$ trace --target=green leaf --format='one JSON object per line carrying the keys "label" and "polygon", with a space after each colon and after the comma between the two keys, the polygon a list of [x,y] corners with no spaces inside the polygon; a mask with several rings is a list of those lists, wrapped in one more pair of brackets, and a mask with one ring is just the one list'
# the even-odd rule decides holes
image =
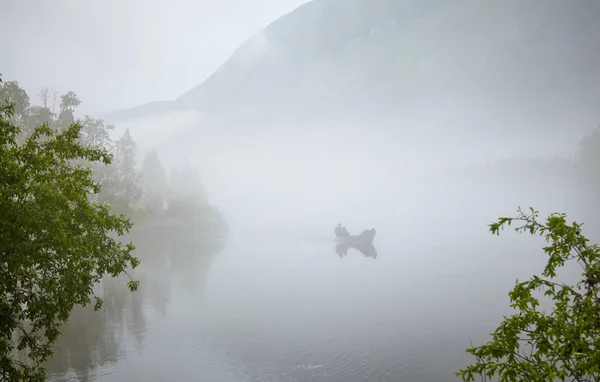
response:
{"label": "green leaf", "polygon": [[[126,217],[113,215],[109,208],[93,197],[101,189],[91,166],[108,162],[110,155],[106,148],[83,144],[84,125],[74,121],[63,124],[57,129],[50,120],[24,130],[12,123],[15,110],[26,114],[30,108],[15,109],[15,105],[6,103],[0,106],[0,229],[0,328],[0,363],[3,380],[26,381],[45,381],[45,374],[42,365],[50,357],[61,326],[68,318],[74,306],[90,304],[93,288],[105,275],[116,276],[139,264],[139,260],[132,255],[133,245],[124,245],[114,237],[127,233],[132,225]],[[70,111],[79,101],[73,93],[68,95],[64,111]],[[27,354],[27,362],[17,363],[13,358],[15,350],[24,350]],[[94,309],[102,309],[102,300],[95,297]],[[130,281],[129,288],[135,290],[139,285],[139,281]]]}
{"label": "green leaf", "polygon": [[[477,347],[472,347],[466,350],[475,357],[475,362],[456,373],[465,381],[474,381],[475,374],[497,375],[499,381],[543,381],[556,380],[583,381],[600,380],[600,323],[600,302],[598,298],[600,282],[589,280],[600,280],[600,245],[587,245],[588,240],[581,232],[581,224],[574,222],[568,225],[565,214],[555,213],[550,215],[543,224],[537,220],[538,212],[532,207],[528,216],[518,207],[518,215],[514,218],[503,217],[490,225],[492,233],[497,234],[504,225],[516,220],[524,224],[516,228],[518,232],[540,233],[544,235],[549,245],[542,249],[547,256],[547,262],[541,277],[535,274],[526,282],[516,281],[514,288],[509,293],[511,305],[517,312],[513,315],[505,317],[493,334],[492,341]],[[553,281],[559,268],[563,267],[567,261],[577,261],[584,270],[581,281],[572,286]],[[538,311],[539,301],[532,293],[539,289],[553,301],[553,308],[546,312]],[[578,285],[584,285],[588,290],[579,292]]]}

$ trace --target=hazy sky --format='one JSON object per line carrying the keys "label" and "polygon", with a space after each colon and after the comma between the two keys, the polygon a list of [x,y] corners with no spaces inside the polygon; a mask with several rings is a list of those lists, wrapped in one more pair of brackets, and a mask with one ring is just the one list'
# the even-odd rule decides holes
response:
{"label": "hazy sky", "polygon": [[79,109],[83,112],[99,112],[134,106],[151,101],[175,98],[204,80],[242,43],[253,33],[308,0],[116,0],[90,1],[62,0],[0,0],[0,24],[5,32],[0,42],[0,72],[5,80],[18,80],[31,96],[37,97],[39,87],[48,86],[61,92],[74,90],[84,102]]}

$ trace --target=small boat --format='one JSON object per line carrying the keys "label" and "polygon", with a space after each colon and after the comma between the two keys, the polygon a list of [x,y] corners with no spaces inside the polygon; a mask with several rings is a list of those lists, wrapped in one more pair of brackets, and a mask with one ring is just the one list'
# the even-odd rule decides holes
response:
{"label": "small boat", "polygon": [[342,235],[336,234],[336,239],[338,242],[345,243],[349,245],[372,245],[376,234],[375,228],[370,230],[364,230],[361,234],[357,235],[350,235],[352,234]]}

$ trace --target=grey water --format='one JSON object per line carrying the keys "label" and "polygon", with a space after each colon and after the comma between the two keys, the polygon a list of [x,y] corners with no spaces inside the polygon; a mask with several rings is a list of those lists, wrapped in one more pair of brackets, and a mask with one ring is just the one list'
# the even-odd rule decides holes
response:
{"label": "grey water", "polygon": [[[108,280],[99,289],[106,302],[103,310],[77,309],[64,328],[55,356],[48,364],[49,379],[53,381],[211,381],[234,382],[257,381],[456,381],[454,373],[472,360],[464,351],[471,343],[482,343],[509,310],[507,293],[517,277],[540,267],[529,238],[508,237],[501,239],[486,232],[486,221],[478,221],[481,228],[475,237],[470,229],[450,229],[450,233],[441,235],[441,224],[433,227],[431,235],[439,234],[436,240],[415,233],[426,229],[398,230],[400,222],[387,221],[379,226],[373,252],[364,254],[354,248],[340,248],[334,241],[331,227],[317,225],[310,228],[271,228],[268,234],[257,227],[233,225],[226,240],[218,241],[182,231],[178,237],[140,229],[131,235],[138,248],[136,253],[144,262],[132,275],[141,281],[141,288],[132,294],[126,291],[126,279]],[[349,227],[352,232],[364,227]]]}
{"label": "grey water", "polygon": [[[346,183],[314,182],[314,187],[296,187],[293,177],[274,191],[257,181],[221,194],[217,204],[224,207],[229,234],[219,241],[205,230],[178,221],[162,222],[168,229],[150,225],[135,227],[130,235],[142,264],[132,275],[142,282],[138,292],[126,292],[126,278],[105,281],[97,292],[106,298],[102,312],[78,308],[65,326],[54,358],[47,364],[51,381],[149,381],[286,382],[291,381],[348,382],[371,381],[457,381],[454,373],[474,360],[464,350],[472,344],[483,344],[505,315],[510,313],[508,293],[516,281],[540,272],[545,262],[542,238],[516,234],[509,229],[499,236],[490,235],[488,225],[500,216],[514,215],[517,206],[541,208],[542,215],[555,211],[574,212],[575,184],[566,182],[556,187],[554,182],[486,180],[478,175],[470,180],[440,178],[420,184],[395,177],[386,183],[373,181],[359,188],[364,179],[357,179],[354,189]],[[372,228],[378,229],[373,248],[345,248],[334,241],[333,228],[341,221],[353,233]]]}

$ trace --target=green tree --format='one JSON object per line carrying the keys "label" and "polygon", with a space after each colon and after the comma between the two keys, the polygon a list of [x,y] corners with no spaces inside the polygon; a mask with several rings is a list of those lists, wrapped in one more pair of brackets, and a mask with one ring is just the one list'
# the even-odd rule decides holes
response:
{"label": "green tree", "polygon": [[113,204],[118,210],[123,209],[127,210],[140,201],[142,195],[142,191],[139,185],[139,174],[136,169],[137,146],[130,133],[127,128],[121,138],[116,141],[115,148],[116,182],[117,182]]}
{"label": "green tree", "polygon": [[167,213],[171,215],[184,215],[191,216],[206,212],[206,210],[212,208],[208,202],[205,189],[197,169],[186,164],[177,168],[172,168],[169,177],[169,185],[168,208]]}
{"label": "green tree", "polygon": [[19,83],[16,81],[11,81],[7,82],[0,82],[0,105],[4,105],[6,101],[14,106],[13,113],[11,116],[11,121],[18,124],[23,120],[30,105],[30,101],[29,97],[24,89],[20,87]]}
{"label": "green tree", "polygon": [[[83,120],[79,121],[82,127],[80,137],[80,141],[83,146],[110,151],[114,151],[114,144],[109,133],[116,128],[112,125],[106,125],[102,119],[97,119],[86,116]],[[79,162],[84,166],[91,167],[95,181],[102,186],[101,192],[94,198],[105,203],[109,203],[111,199],[111,195],[116,192],[116,170],[114,165],[108,165],[102,162],[83,161]]]}
{"label": "green tree", "polygon": [[[553,213],[543,223],[538,220],[538,212],[533,209],[527,214],[520,209],[516,218],[503,217],[489,227],[494,235],[510,223],[517,223],[516,231],[544,236],[548,245],[542,248],[549,258],[541,276],[534,276],[527,281],[519,282],[509,294],[512,308],[517,312],[506,318],[493,333],[493,340],[479,347],[472,347],[466,350],[476,358],[476,362],[457,373],[465,381],[474,381],[477,375],[492,377],[497,376],[500,381],[600,381],[600,300],[598,296],[600,281],[600,246],[590,244],[588,239],[581,234],[582,225],[575,222],[567,225],[566,214]],[[573,285],[557,281],[557,270],[573,260],[582,266],[581,281]],[[551,309],[541,309],[540,298],[533,295],[539,289],[551,303]]]}
{"label": "green tree", "polygon": [[36,127],[46,123],[50,124],[54,123],[54,115],[52,111],[49,106],[50,97],[51,89],[47,87],[40,88],[39,96],[42,102],[42,105],[31,105],[27,111],[26,121],[19,127],[27,129],[31,133]]}
{"label": "green tree", "polygon": [[35,106],[30,104],[30,99],[26,91],[20,87],[17,81],[12,81],[0,85],[0,105],[8,102],[14,106],[14,113],[12,118],[12,122],[19,126],[21,129],[18,139],[20,143],[27,137],[31,135],[37,126],[47,123],[52,123],[54,117],[50,109],[44,106]]}
{"label": "green tree", "polygon": [[65,94],[61,96],[60,110],[57,123],[59,129],[64,129],[68,127],[75,121],[74,114],[76,107],[80,105],[82,101],[78,97],[73,91],[70,91]]}
{"label": "green tree", "polygon": [[109,150],[113,148],[113,143],[109,133],[115,130],[115,125],[106,125],[102,119],[98,119],[87,116],[79,122],[82,126],[80,139],[83,145]]}
{"label": "green tree", "polygon": [[45,124],[50,124],[54,123],[54,116],[51,111],[51,110],[46,107],[40,106],[31,106],[27,111],[21,123],[17,124],[23,129],[22,135],[25,137],[29,136],[34,131],[36,127]]}
{"label": "green tree", "polygon": [[172,168],[169,178],[169,186],[172,199],[177,199],[194,200],[201,203],[205,203],[207,199],[206,191],[200,176],[199,172],[196,168],[186,164],[177,168]]}
{"label": "green tree", "polygon": [[[79,141],[82,125],[75,123],[57,133],[47,125],[40,126],[21,144],[16,140],[21,131],[12,121],[13,105],[0,105],[0,232],[0,381],[44,381],[45,373],[41,365],[53,353],[52,346],[59,335],[59,330],[75,305],[88,305],[94,298],[96,310],[101,307],[102,300],[93,294],[93,286],[106,275],[114,277],[127,271],[129,267],[135,268],[139,262],[131,253],[134,248],[132,244],[124,244],[117,238],[130,230],[131,222],[124,217],[111,214],[109,207],[92,202],[89,196],[99,192],[99,185],[94,182],[90,169],[73,164],[80,160],[109,163],[112,156],[105,150],[81,146]],[[134,291],[139,282],[131,280],[128,287]]]}
{"label": "green tree", "polygon": [[161,162],[157,151],[152,149],[146,156],[142,164],[142,173],[144,202],[148,206],[150,210],[155,212],[163,209],[164,200],[168,190],[166,172]]}

